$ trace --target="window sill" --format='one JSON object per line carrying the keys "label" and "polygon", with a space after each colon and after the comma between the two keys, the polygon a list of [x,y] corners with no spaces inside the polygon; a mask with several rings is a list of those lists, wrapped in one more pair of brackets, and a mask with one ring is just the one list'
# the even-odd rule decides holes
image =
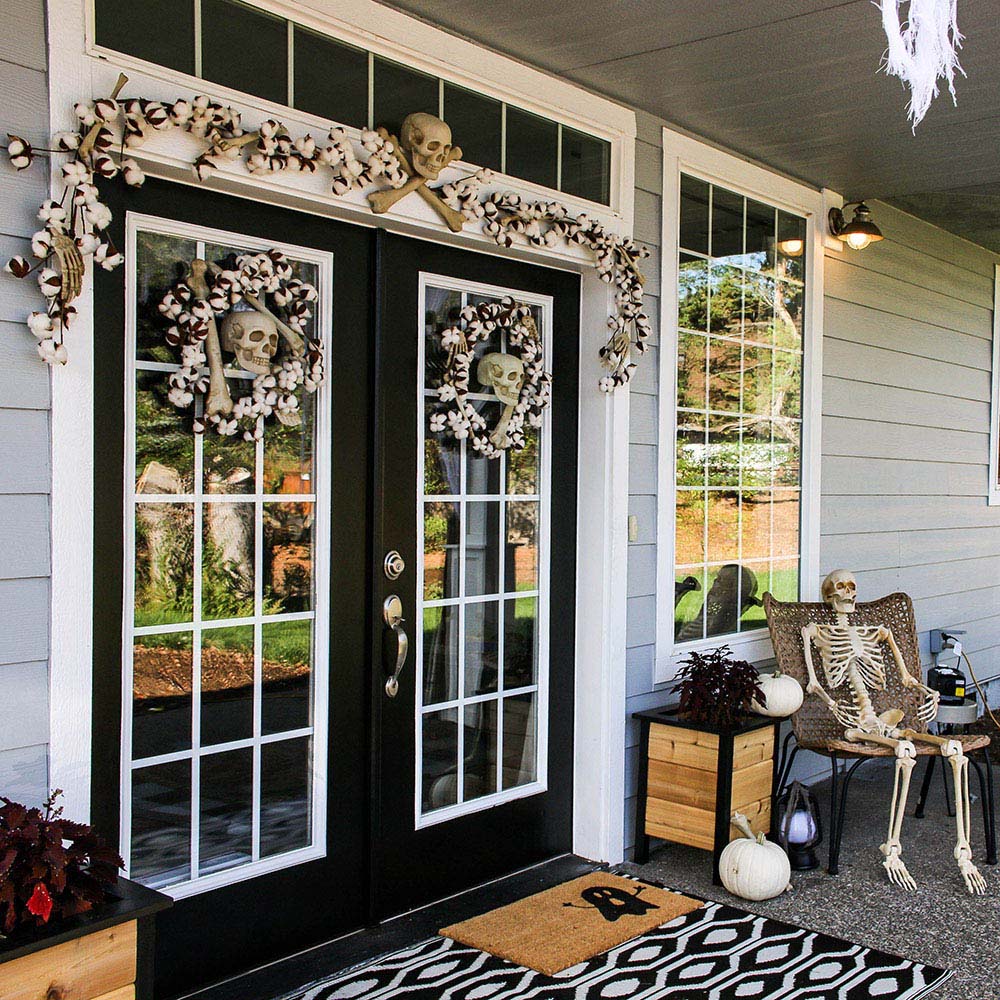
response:
{"label": "window sill", "polygon": [[657,657],[655,684],[669,683],[674,680],[682,662],[690,653],[727,646],[731,649],[735,658],[746,660],[759,667],[765,666],[775,658],[769,634],[765,628],[744,634],[732,634],[673,644]]}

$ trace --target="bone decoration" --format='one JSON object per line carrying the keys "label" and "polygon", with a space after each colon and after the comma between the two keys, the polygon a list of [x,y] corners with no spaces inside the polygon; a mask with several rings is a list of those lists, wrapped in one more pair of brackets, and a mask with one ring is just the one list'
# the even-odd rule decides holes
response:
{"label": "bone decoration", "polygon": [[427,188],[427,181],[438,179],[442,170],[452,162],[462,158],[462,148],[453,144],[451,129],[444,121],[432,115],[423,112],[410,114],[404,119],[398,139],[383,128],[378,129],[378,134],[392,146],[396,157],[408,178],[401,187],[375,192],[367,197],[374,214],[383,214],[408,195],[416,191],[435,211],[453,232],[461,232],[466,221],[462,213],[446,205],[434,190]]}
{"label": "bone decoration", "polygon": [[[914,721],[923,726],[936,716],[939,695],[910,673],[891,629],[883,625],[853,625],[850,618],[856,609],[857,586],[854,575],[841,568],[825,577],[820,591],[824,601],[836,614],[836,624],[810,624],[802,628],[804,656],[808,674],[807,694],[820,698],[845,729],[845,739],[857,743],[872,743],[891,748],[897,757],[887,838],[880,848],[890,882],[909,891],[917,887],[902,858],[901,830],[912,771],[916,761],[916,743],[932,744],[953,769],[957,836],[954,856],[969,893],[985,894],[986,882],[972,861],[970,830],[969,762],[959,741],[915,730],[906,725],[905,710],[894,708],[875,714],[871,695],[886,689],[885,649],[890,653],[892,666],[903,686],[916,692],[922,698]],[[821,678],[814,662],[814,653],[819,655]]]}
{"label": "bone decoration", "polygon": [[496,426],[490,435],[490,439],[497,448],[504,449],[508,444],[507,429],[519,400],[525,379],[525,368],[523,360],[515,355],[493,352],[483,356],[477,367],[477,377],[480,383],[492,389],[497,398],[506,406]]}

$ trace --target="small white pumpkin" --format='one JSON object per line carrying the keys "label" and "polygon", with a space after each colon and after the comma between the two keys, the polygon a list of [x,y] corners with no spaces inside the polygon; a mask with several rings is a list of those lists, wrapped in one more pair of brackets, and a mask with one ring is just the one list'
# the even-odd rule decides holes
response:
{"label": "small white pumpkin", "polygon": [[784,851],[780,846],[765,839],[764,834],[755,835],[744,815],[738,812],[733,815],[732,822],[744,836],[730,842],[724,849],[720,857],[719,870],[723,885],[732,894],[747,900],[758,901],[772,898],[792,888],[790,882],[790,863]]}
{"label": "small white pumpkin", "polygon": [[804,693],[801,685],[793,678],[778,671],[771,674],[760,675],[758,683],[764,694],[764,701],[762,705],[755,701],[751,703],[752,710],[760,714],[772,717],[786,717],[796,712],[803,703]]}

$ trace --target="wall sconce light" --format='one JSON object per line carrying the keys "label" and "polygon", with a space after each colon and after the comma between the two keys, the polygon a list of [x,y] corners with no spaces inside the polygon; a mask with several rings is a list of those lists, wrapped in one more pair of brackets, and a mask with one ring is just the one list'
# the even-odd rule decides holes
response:
{"label": "wall sconce light", "polygon": [[844,208],[854,205],[854,218],[847,224],[843,210],[835,207],[830,209],[828,218],[830,233],[854,250],[862,250],[872,243],[884,239],[883,234],[871,219],[871,212],[863,201],[847,203]]}

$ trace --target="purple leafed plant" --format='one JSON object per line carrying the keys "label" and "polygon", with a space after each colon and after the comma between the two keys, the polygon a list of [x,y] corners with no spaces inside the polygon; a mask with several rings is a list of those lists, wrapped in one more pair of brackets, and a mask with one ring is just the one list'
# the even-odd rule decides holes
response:
{"label": "purple leafed plant", "polygon": [[764,695],[759,686],[759,676],[756,669],[747,661],[734,659],[728,645],[716,649],[702,652],[691,652],[682,663],[673,693],[680,693],[679,713],[685,720],[725,728],[738,725],[750,710],[751,701],[764,702]]}
{"label": "purple leafed plant", "polygon": [[115,881],[117,869],[124,867],[121,858],[90,826],[62,819],[62,808],[54,805],[62,790],[56,790],[46,801],[43,809],[27,807],[0,796],[0,937],[26,925],[42,926],[54,918],[66,918],[85,912],[108,898],[107,887]]}

